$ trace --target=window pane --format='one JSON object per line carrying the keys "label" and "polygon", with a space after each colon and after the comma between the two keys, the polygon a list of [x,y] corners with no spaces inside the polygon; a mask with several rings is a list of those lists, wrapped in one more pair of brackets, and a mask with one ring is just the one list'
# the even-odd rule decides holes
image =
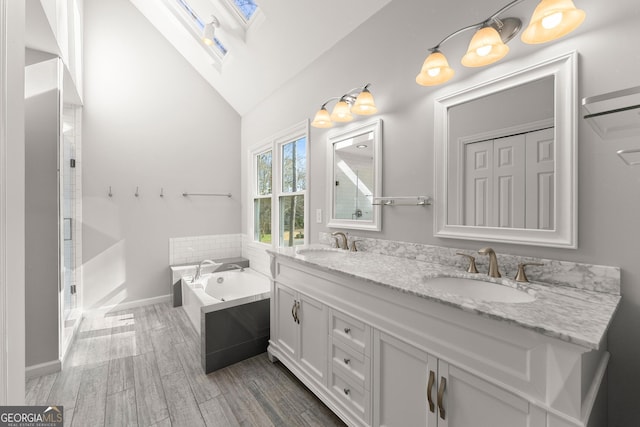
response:
{"label": "window pane", "polygon": [[272,150],[264,153],[257,155],[257,195],[268,195],[272,193]]}
{"label": "window pane", "polygon": [[304,195],[297,195],[295,196],[284,196],[280,198],[280,246],[286,247],[304,244]]}
{"label": "window pane", "polygon": [[282,145],[282,192],[294,192],[306,190],[306,136],[295,141]]}
{"label": "window pane", "polygon": [[233,2],[236,7],[244,17],[246,21],[249,21],[255,12],[257,7],[254,0],[233,0]]}
{"label": "window pane", "polygon": [[271,198],[259,198],[254,200],[254,240],[263,243],[272,243],[271,228]]}

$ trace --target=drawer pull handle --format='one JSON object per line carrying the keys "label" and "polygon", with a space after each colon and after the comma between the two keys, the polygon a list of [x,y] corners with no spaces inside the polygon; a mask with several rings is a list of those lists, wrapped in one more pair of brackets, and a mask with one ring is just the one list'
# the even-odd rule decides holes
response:
{"label": "drawer pull handle", "polygon": [[296,323],[299,324],[300,324],[300,320],[298,312],[300,308],[300,301],[298,300],[296,300],[295,305]]}
{"label": "drawer pull handle", "polygon": [[350,389],[346,388],[344,388],[343,391],[345,395],[349,395],[350,393]]}
{"label": "drawer pull handle", "polygon": [[432,391],[435,380],[435,376],[434,371],[430,370],[427,388],[427,396],[429,407],[430,413],[434,413],[435,409],[434,400],[433,402],[432,395]]}
{"label": "drawer pull handle", "polygon": [[349,365],[350,363],[350,359],[346,358],[342,359],[344,360],[345,365]]}
{"label": "drawer pull handle", "polygon": [[351,329],[347,327],[345,328],[344,329],[345,334],[349,334],[351,330]]}
{"label": "drawer pull handle", "polygon": [[296,301],[294,300],[292,307],[291,312],[294,322],[298,323],[297,322],[296,313],[295,314],[296,306]]}
{"label": "drawer pull handle", "polygon": [[445,420],[445,410],[443,404],[443,399],[446,386],[446,379],[445,377],[441,377],[439,389],[438,388],[438,393],[437,400],[439,413],[442,420]]}

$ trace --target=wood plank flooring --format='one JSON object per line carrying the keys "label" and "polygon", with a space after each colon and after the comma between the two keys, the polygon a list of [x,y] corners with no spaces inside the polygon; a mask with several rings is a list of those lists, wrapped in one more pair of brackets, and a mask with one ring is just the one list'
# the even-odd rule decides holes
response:
{"label": "wood plank flooring", "polygon": [[269,362],[265,353],[207,375],[203,371],[200,365],[200,340],[182,308],[172,308],[169,304],[158,304],[106,314],[104,317],[84,319],[61,372],[28,380],[26,387],[26,405],[64,405],[65,426],[172,426],[177,427],[218,426],[345,426],[342,422],[307,389],[282,364]]}

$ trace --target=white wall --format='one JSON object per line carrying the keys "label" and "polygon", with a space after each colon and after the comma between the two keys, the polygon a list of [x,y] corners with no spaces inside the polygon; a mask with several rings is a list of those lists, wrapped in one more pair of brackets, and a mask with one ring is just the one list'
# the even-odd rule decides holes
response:
{"label": "white wall", "polygon": [[0,165],[0,405],[24,405],[25,389],[25,303],[24,205],[25,197],[24,174],[24,95],[25,33],[24,29],[25,3],[8,0],[0,0],[0,156],[1,160]]}
{"label": "white wall", "polygon": [[[436,88],[419,87],[414,80],[430,46],[454,30],[498,10],[505,3],[497,1],[478,3],[471,0],[433,3],[413,0],[392,2],[253,111],[242,118],[242,149],[304,118],[311,118],[322,102],[355,86],[369,82],[384,123],[383,159],[383,188],[386,195],[411,195],[434,194],[433,167],[433,99],[462,86],[465,75],[477,82],[494,77],[504,72],[510,61],[527,64],[529,57],[552,57],[576,49],[579,53],[579,98],[638,85],[637,74],[640,67],[640,51],[629,47],[623,40],[638,40],[639,3],[635,0],[618,0],[614,9],[601,2],[577,2],[587,13],[587,21],[575,34],[551,44],[540,46],[525,46],[518,40],[512,41],[512,51],[506,61],[480,70],[464,71],[458,62],[468,38],[460,36],[448,46],[454,52],[449,59],[457,74],[449,84]],[[502,244],[492,245],[497,252],[616,266],[622,267],[622,302],[609,333],[609,346],[612,356],[609,372],[609,426],[634,426],[640,418],[640,341],[636,338],[640,323],[640,267],[638,263],[640,224],[640,168],[626,167],[614,152],[621,148],[638,147],[638,137],[613,142],[601,140],[584,121],[579,120],[579,233],[577,250],[555,249]],[[483,243],[433,238],[433,208],[384,210],[382,233],[357,232],[358,235],[464,248],[478,249]],[[326,131],[310,128],[310,212],[326,208]],[[318,232],[327,230],[324,224],[315,224],[315,216],[309,220],[311,241],[317,241]],[[526,2],[522,6],[524,21],[529,18],[536,2]],[[616,25],[590,26],[590,17],[604,19]],[[243,155],[243,194],[246,194],[248,169]],[[243,209],[243,230],[246,230],[247,209]]]}
{"label": "white wall", "polygon": [[[83,243],[84,309],[161,296],[169,294],[169,237],[240,233],[240,118],[128,0],[86,0],[84,6],[84,52],[85,76],[83,121]],[[221,197],[183,198],[183,191],[198,192],[233,193],[233,198]],[[110,186],[114,195],[110,198],[107,194]],[[139,198],[133,195],[139,188]],[[159,197],[162,187],[165,197]]]}

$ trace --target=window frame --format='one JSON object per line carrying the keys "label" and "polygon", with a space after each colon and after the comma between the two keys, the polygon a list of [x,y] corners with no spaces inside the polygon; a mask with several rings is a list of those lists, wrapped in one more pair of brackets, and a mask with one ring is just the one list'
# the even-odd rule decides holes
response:
{"label": "window frame", "polygon": [[[248,150],[248,155],[251,166],[251,184],[248,201],[249,213],[247,217],[248,226],[247,228],[249,241],[254,244],[269,248],[289,247],[280,245],[281,220],[280,203],[282,197],[302,195],[304,206],[304,236],[303,245],[307,245],[309,241],[309,133],[309,120],[304,121],[288,128],[254,146]],[[306,161],[305,168],[306,176],[305,189],[294,192],[282,192],[282,166],[283,146],[305,137],[305,147]],[[271,197],[271,243],[265,243],[255,240],[255,220],[256,216],[255,203],[256,198],[266,198]],[[257,156],[272,151],[272,192],[270,196],[258,195]]]}

